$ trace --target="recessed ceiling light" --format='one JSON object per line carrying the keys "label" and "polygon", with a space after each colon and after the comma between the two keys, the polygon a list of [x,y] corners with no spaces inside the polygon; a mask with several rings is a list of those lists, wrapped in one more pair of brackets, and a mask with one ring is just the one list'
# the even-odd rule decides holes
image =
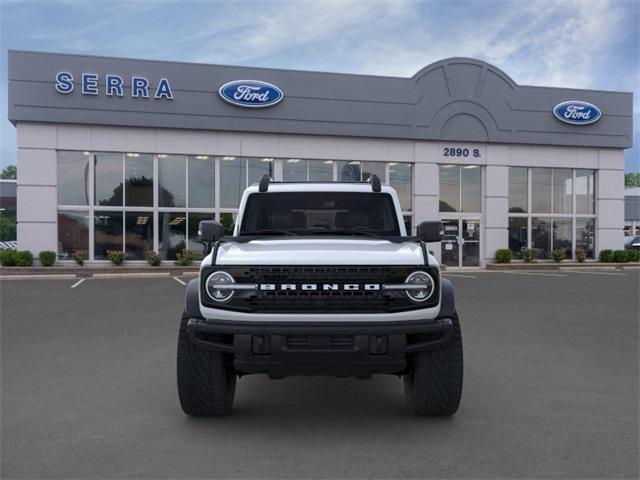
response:
{"label": "recessed ceiling light", "polygon": [[207,160],[209,157],[205,155],[198,155],[194,157],[198,160]]}
{"label": "recessed ceiling light", "polygon": [[235,160],[236,157],[234,156],[225,156],[221,159],[228,161],[233,160]]}
{"label": "recessed ceiling light", "polygon": [[396,162],[391,162],[390,161],[389,166],[395,166],[399,164]]}
{"label": "recessed ceiling light", "polygon": [[159,153],[158,158],[163,158],[161,159],[167,158],[168,155],[164,154],[160,154]]}
{"label": "recessed ceiling light", "polygon": [[348,165],[360,165],[360,161],[352,161],[348,163],[350,164]]}
{"label": "recessed ceiling light", "polygon": [[83,151],[83,155],[88,156],[90,155],[90,152],[87,151]]}
{"label": "recessed ceiling light", "polygon": [[332,164],[335,162],[332,160],[328,160],[324,161],[324,164]]}
{"label": "recessed ceiling light", "polygon": [[268,163],[273,161],[273,158],[270,158],[266,157],[262,159],[262,162],[266,162]]}
{"label": "recessed ceiling light", "polygon": [[300,159],[290,159],[289,158],[288,163],[297,163],[301,161]]}
{"label": "recessed ceiling light", "polygon": [[480,167],[477,165],[467,165],[462,168],[466,169],[474,169]]}
{"label": "recessed ceiling light", "polygon": [[126,156],[129,157],[138,157],[141,155],[138,153],[127,153]]}

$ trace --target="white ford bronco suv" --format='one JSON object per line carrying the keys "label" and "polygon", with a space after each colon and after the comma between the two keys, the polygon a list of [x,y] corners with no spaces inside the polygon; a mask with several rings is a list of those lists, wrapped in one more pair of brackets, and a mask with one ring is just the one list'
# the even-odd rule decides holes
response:
{"label": "white ford bronco suv", "polygon": [[439,263],[428,251],[426,243],[441,241],[441,222],[423,222],[417,227],[417,237],[407,236],[396,191],[372,175],[367,183],[275,183],[266,174],[258,184],[245,189],[232,237],[225,237],[223,225],[212,220],[199,223],[199,236],[209,253],[201,263],[199,276],[187,285],[185,310],[180,323],[177,358],[178,395],[184,413],[196,416],[231,414],[237,376],[263,373],[274,379],[294,375],[324,375],[370,378],[372,374],[393,374],[403,377],[408,410],[415,415],[449,416],[457,411],[461,397],[463,370],[462,338],[451,283],[441,277]]}

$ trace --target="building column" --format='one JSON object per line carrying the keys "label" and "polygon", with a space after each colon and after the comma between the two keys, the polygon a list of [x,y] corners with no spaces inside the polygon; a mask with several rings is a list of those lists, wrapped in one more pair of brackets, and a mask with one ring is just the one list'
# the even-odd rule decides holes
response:
{"label": "building column", "polygon": [[484,223],[484,262],[483,266],[494,261],[495,257],[495,252],[499,249],[508,248],[508,188],[509,168],[505,165],[494,165],[488,164],[485,170],[485,181],[483,213]]}
{"label": "building column", "polygon": [[[438,165],[434,163],[428,163],[416,162],[414,165],[414,192],[413,199],[414,203],[413,208],[413,225],[414,231],[417,225],[424,221],[436,221],[439,217],[439,176]],[[440,258],[441,243],[437,242],[428,244],[428,249],[434,252],[436,258]],[[413,232],[407,232],[410,236]]]}
{"label": "building column", "polygon": [[17,128],[17,237],[18,249],[31,251],[36,256],[43,250],[57,251],[57,188],[56,127],[52,125],[30,124],[24,124],[18,123]]}
{"label": "building column", "polygon": [[601,251],[607,249],[623,249],[624,225],[624,151],[617,149],[599,149],[598,168],[596,182],[596,259]]}

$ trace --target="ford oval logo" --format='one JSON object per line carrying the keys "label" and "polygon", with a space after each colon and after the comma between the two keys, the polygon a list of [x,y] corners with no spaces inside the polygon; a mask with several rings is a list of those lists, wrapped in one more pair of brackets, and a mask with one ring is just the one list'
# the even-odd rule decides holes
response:
{"label": "ford oval logo", "polygon": [[220,87],[218,92],[221,98],[227,102],[240,107],[257,108],[269,107],[278,103],[283,99],[284,95],[281,89],[272,84],[266,82],[255,80],[237,80],[226,83]]}
{"label": "ford oval logo", "polygon": [[574,125],[584,125],[591,124],[599,120],[601,116],[601,112],[599,108],[592,104],[587,102],[573,100],[563,102],[555,106],[553,110],[553,113],[557,119],[563,122]]}

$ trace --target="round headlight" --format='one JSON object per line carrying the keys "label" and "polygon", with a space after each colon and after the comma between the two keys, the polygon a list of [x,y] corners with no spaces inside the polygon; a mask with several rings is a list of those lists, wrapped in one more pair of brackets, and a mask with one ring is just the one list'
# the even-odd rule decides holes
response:
{"label": "round headlight", "polygon": [[411,288],[407,289],[406,292],[407,296],[414,302],[423,302],[429,299],[432,295],[435,289],[435,283],[431,275],[423,271],[418,271],[410,274],[405,281],[406,285],[411,285]]}
{"label": "round headlight", "polygon": [[225,286],[236,283],[231,275],[223,271],[217,271],[211,274],[210,274],[206,281],[205,285],[208,296],[213,300],[217,302],[226,302],[234,295],[234,289],[225,288]]}

